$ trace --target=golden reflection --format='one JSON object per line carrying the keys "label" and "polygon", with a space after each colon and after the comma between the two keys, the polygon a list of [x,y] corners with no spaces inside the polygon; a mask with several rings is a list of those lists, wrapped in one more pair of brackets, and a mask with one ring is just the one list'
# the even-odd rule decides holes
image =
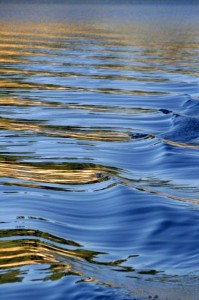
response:
{"label": "golden reflection", "polygon": [[165,197],[173,200],[185,202],[197,204],[199,204],[199,199],[191,199],[183,197],[179,197],[171,194],[170,193],[160,192],[162,191],[151,190],[150,188],[146,188],[142,187],[144,188],[139,187],[138,189],[148,194],[154,194],[162,196],[160,197]]}
{"label": "golden reflection", "polygon": [[5,64],[9,63],[7,64],[11,63],[10,64],[14,63],[18,64],[16,63],[25,63],[26,61],[26,60],[19,58],[21,59],[12,57],[8,57],[4,56],[6,57],[0,57],[0,63],[7,63]]}
{"label": "golden reflection", "polygon": [[[72,43],[81,44],[86,37],[97,42],[99,46],[104,46],[111,45],[112,47],[116,47],[120,46],[124,49],[130,46],[133,47],[132,52],[136,49],[140,49],[143,53],[142,58],[147,56],[147,63],[149,59],[154,61],[169,60],[169,63],[174,64],[179,63],[175,60],[181,57],[182,53],[189,56],[190,60],[194,53],[194,49],[198,50],[199,43],[195,32],[189,31],[188,37],[191,42],[191,44],[185,42],[184,36],[176,30],[175,26],[168,31],[163,30],[160,26],[160,30],[155,30],[156,34],[151,35],[151,29],[148,24],[143,21],[136,24],[135,20],[131,20],[130,27],[128,23],[121,27],[116,21],[112,24],[102,24],[96,20],[94,21],[96,22],[87,24],[84,22],[71,23],[51,22],[51,26],[45,23],[32,23],[26,22],[25,26],[21,24],[17,24],[14,28],[11,24],[2,22],[0,24],[0,36],[2,43],[1,47],[8,46],[8,48],[14,47],[11,43],[15,43],[18,50],[21,46],[27,49],[33,47],[40,49],[45,49],[49,47],[53,49],[58,46],[61,48],[61,45],[71,44],[71,39],[73,39]],[[24,46],[19,43],[25,43]]]}
{"label": "golden reflection", "polygon": [[[70,23],[70,27],[68,24],[59,22],[53,22],[49,29],[48,24],[42,23],[36,23],[26,22],[26,26],[18,24],[14,31],[13,26],[8,23],[0,22],[0,35],[5,39],[16,41],[16,39],[31,40],[29,39],[41,38],[41,41],[46,38],[50,40],[56,39],[56,41],[59,39],[65,39],[73,37],[77,37],[77,39],[84,39],[85,32],[88,37],[93,37],[94,33],[96,38],[109,38],[113,42],[119,42],[121,37],[120,33],[97,29],[96,24],[92,26],[89,24],[85,24],[85,22],[81,24]],[[100,23],[97,24],[100,25]]]}
{"label": "golden reflection", "polygon": [[[15,74],[19,75],[30,76],[36,75],[49,76],[64,76],[64,73],[63,75],[59,73],[48,72],[40,71],[42,72],[37,71],[33,71],[19,70],[15,68],[16,69],[10,68],[0,68],[0,73],[2,74],[17,75]],[[65,74],[65,77],[69,77],[70,75]]]}
{"label": "golden reflection", "polygon": [[[199,204],[199,199],[195,198],[188,198],[180,196],[177,195],[178,191],[180,191],[183,189],[187,190],[192,189],[188,186],[178,186],[169,182],[170,181],[163,180],[153,179],[131,180],[125,178],[121,178],[119,175],[119,177],[121,184],[132,188],[132,187],[138,190],[139,191],[149,194],[153,194],[170,199],[177,201],[187,202],[190,203]],[[168,192],[161,191],[163,188],[169,190]],[[197,194],[197,191],[194,192]]]}
{"label": "golden reflection", "polygon": [[199,149],[199,142],[196,144],[189,144],[178,142],[173,141],[165,139],[164,138],[164,142],[169,145],[171,145],[177,147],[187,148],[194,149]]}
{"label": "golden reflection", "polygon": [[[21,229],[14,229],[10,230],[0,230],[0,237],[7,238],[11,237],[16,238],[11,240],[0,240],[0,269],[17,267],[35,264],[50,264],[49,270],[51,273],[47,279],[55,280],[65,275],[62,271],[73,273],[80,276],[84,276],[84,262],[91,263],[93,267],[96,265],[109,266],[113,269],[115,268],[124,272],[130,272],[135,270],[130,266],[122,266],[123,263],[128,261],[129,257],[125,259],[108,262],[101,262],[96,259],[98,255],[106,254],[107,253],[93,251],[82,249],[80,245],[72,241],[65,240],[51,235],[47,233],[35,230]],[[96,282],[97,278],[89,276],[82,280]],[[60,246],[54,245],[53,241],[62,245]]]}
{"label": "golden reflection", "polygon": [[112,141],[110,142],[119,141],[126,141],[130,139],[129,135],[127,133],[123,132],[117,132],[101,130],[95,131],[94,130],[90,131],[83,130],[78,132],[62,131],[57,131],[59,132],[51,131],[45,133],[50,136],[55,136],[69,138],[82,139],[86,140],[105,141]]}
{"label": "golden reflection", "polygon": [[25,131],[29,130],[43,134],[49,136],[80,139],[88,140],[105,141],[126,141],[130,139],[129,134],[124,132],[120,132],[104,130],[86,130],[76,129],[76,130],[72,128],[70,130],[66,127],[65,131],[64,128],[59,130],[59,126],[52,126],[32,124],[29,122],[26,123],[20,120],[13,120],[4,118],[0,118],[0,129],[12,130],[19,131]]}
{"label": "golden reflection", "polygon": [[[57,280],[67,275],[74,275],[82,277],[76,282],[99,282],[99,279],[95,277],[94,271],[90,274],[87,273],[91,272],[86,267],[85,262],[92,264],[92,270],[94,270],[94,264],[98,265],[111,266],[112,270],[115,267],[119,267],[124,271],[129,272],[125,267],[120,266],[120,263],[127,260],[118,261],[110,263],[106,262],[99,262],[94,260],[98,254],[104,254],[104,253],[81,249],[70,250],[68,249],[59,247],[49,243],[34,238],[34,232],[33,230],[31,239],[4,240],[0,242],[0,283],[4,283],[22,281],[24,274],[20,269],[20,267],[28,265],[46,265],[41,269],[44,271],[40,280]],[[13,236],[22,233],[23,236],[29,235],[28,230],[8,230],[4,233]],[[102,283],[111,286],[115,283],[107,281]]]}
{"label": "golden reflection", "polygon": [[0,98],[0,105],[7,106],[7,105],[9,106],[13,105],[14,106],[34,106],[41,105],[43,106],[48,105],[46,106],[54,105],[49,102],[48,103],[44,102],[31,100],[31,101],[24,100],[16,98],[13,98],[4,97]]}
{"label": "golden reflection", "polygon": [[0,88],[18,89],[32,89],[49,90],[63,90],[67,89],[67,88],[55,85],[51,85],[49,84],[43,85],[25,82],[18,82],[6,80],[1,80],[0,84]]}
{"label": "golden reflection", "polygon": [[39,131],[41,130],[39,125],[36,125],[27,123],[27,124],[3,118],[0,118],[0,129],[13,130],[17,130],[15,131],[22,130],[28,130]]}
{"label": "golden reflection", "polygon": [[[6,273],[0,276],[0,283],[5,282],[12,282],[20,281],[20,275],[23,276],[19,269],[16,269],[17,273],[13,272],[11,268],[15,268],[27,265],[32,265],[47,264],[51,266],[46,267],[43,280],[56,280],[68,274],[71,274],[83,277],[80,281],[85,282],[98,282],[97,278],[85,274],[85,267],[83,262],[91,263],[93,267],[95,265],[111,266],[111,268],[118,267],[122,270],[128,272],[131,267],[121,266],[123,262],[127,261],[127,259],[110,262],[99,262],[94,259],[100,254],[106,254],[104,253],[82,249],[80,245],[72,241],[65,240],[61,238],[60,239],[44,232],[34,230],[22,229],[14,229],[10,230],[0,230],[0,237],[8,238],[11,237],[20,237],[20,239],[6,240],[0,240],[0,269],[6,269]],[[54,241],[61,244],[63,246],[55,246],[52,242]],[[75,249],[72,250],[67,246],[71,246]],[[42,238],[48,241],[41,241]]]}
{"label": "golden reflection", "polygon": [[20,81],[22,82],[17,82],[3,79],[0,83],[0,88],[17,89],[29,89],[50,90],[63,90],[82,91],[86,91],[98,93],[111,94],[115,94],[136,95],[157,95],[168,94],[168,92],[162,91],[155,91],[135,90],[126,90],[114,88],[95,88],[97,89],[86,87],[77,87],[63,86],[52,84],[42,84],[27,82]]}
{"label": "golden reflection", "polygon": [[52,183],[73,184],[84,184],[96,182],[104,180],[106,177],[102,175],[98,176],[98,174],[101,174],[102,170],[98,167],[94,165],[93,167],[89,166],[83,164],[75,166],[75,169],[72,169],[74,165],[69,163],[63,166],[54,164],[53,166],[43,165],[42,164],[35,166],[30,164],[16,163],[8,163],[0,162],[1,177],[17,178],[18,179],[31,181]]}
{"label": "golden reflection", "polygon": [[[50,27],[44,23],[31,24],[26,22],[26,26],[18,24],[15,28],[7,23],[1,23],[0,32],[1,43],[0,48],[0,52],[4,57],[0,57],[0,62],[11,63],[21,62],[20,57],[32,57],[40,55],[48,57],[54,55],[52,50],[69,50],[73,51],[73,46],[82,46],[86,33],[90,46],[94,45],[100,48],[93,47],[92,53],[98,52],[102,53],[107,52],[112,55],[104,56],[99,55],[96,58],[107,63],[97,65],[98,69],[119,70],[128,70],[141,72],[145,72],[140,80],[138,76],[137,81],[150,81],[149,72],[162,73],[165,77],[157,78],[153,77],[153,81],[160,81],[169,80],[166,73],[178,73],[199,76],[196,71],[181,67],[181,61],[182,53],[187,56],[189,65],[197,61],[197,51],[199,43],[193,34],[191,46],[182,39],[176,38],[176,34],[175,30],[168,33],[162,30],[156,32],[158,36],[148,37],[149,31],[146,25],[141,28],[136,25],[130,28],[122,27],[122,31],[114,24],[112,32],[98,23],[92,25],[83,23],[74,24],[60,23],[53,22]],[[124,62],[121,64],[108,63],[114,59]],[[53,59],[45,62],[48,66],[53,63]],[[170,68],[165,68],[165,63],[171,66]],[[179,65],[179,68],[173,68],[173,65]],[[123,30],[128,29],[125,35]],[[139,56],[137,54],[138,50],[141,52]],[[23,70],[21,74],[25,74]],[[90,78],[94,77],[90,74]],[[118,80],[123,80],[122,77]]]}
{"label": "golden reflection", "polygon": [[[30,51],[22,50],[18,51],[14,50],[10,50],[6,49],[2,50],[0,47],[0,55],[3,56],[6,54],[6,58],[8,56],[16,56],[14,55],[21,56],[31,56],[29,55],[33,56],[34,54],[34,53]],[[42,54],[42,52],[37,52],[39,53],[35,53],[35,55],[40,56],[45,55],[47,54]],[[52,55],[48,53],[48,56]]]}
{"label": "golden reflection", "polygon": [[[79,249],[73,250],[58,247],[48,243],[39,240],[34,238],[34,230],[31,230],[31,235],[31,239],[27,239],[8,240],[10,241],[2,240],[0,242],[0,268],[6,268],[15,267],[34,264],[44,264],[59,265],[66,270],[72,270],[72,265],[68,264],[68,260],[92,260],[96,253],[91,251]],[[15,235],[21,234],[25,236],[29,236],[30,234],[27,230],[7,230],[8,235]]]}
{"label": "golden reflection", "polygon": [[124,107],[116,106],[111,107],[111,106],[94,105],[90,105],[86,104],[84,105],[76,104],[78,105],[72,104],[61,104],[60,102],[36,101],[31,99],[27,100],[16,98],[5,97],[1,97],[0,100],[0,105],[5,106],[42,106],[57,107],[65,109],[90,110],[88,111],[90,111],[106,113],[128,114],[153,113],[157,111],[154,109]]}
{"label": "golden reflection", "polygon": [[[74,104],[63,104],[59,102],[38,101],[31,99],[27,100],[16,98],[5,97],[1,97],[0,100],[0,106],[34,106],[39,106],[56,107],[64,109],[77,110],[83,110],[101,113],[105,113],[122,114],[122,115],[129,114],[142,114],[153,113],[158,112],[154,109],[142,108],[137,108],[125,107],[115,106],[111,107],[111,106],[96,105],[92,105],[84,104],[86,105]],[[4,118],[0,119],[0,127],[4,128],[5,124],[3,121],[7,120],[11,125],[12,121]],[[112,135],[109,130],[109,136],[113,138],[114,134],[114,138],[119,138],[118,132],[114,132],[113,135]],[[128,139],[127,133],[123,133],[119,136],[121,136],[122,140],[126,138]],[[105,141],[108,137],[106,133],[108,133],[107,131],[103,131],[104,135],[104,137]],[[40,129],[37,126],[38,130]],[[88,132],[87,135],[89,136]],[[18,126],[15,127],[18,128]]]}
{"label": "golden reflection", "polygon": [[[14,68],[0,68],[0,73],[3,75],[13,75],[34,76],[34,75],[41,76],[46,76],[66,78],[81,78],[88,77],[88,75],[84,73],[80,73],[68,72],[67,73],[63,72],[57,72],[53,71],[49,72],[43,71],[30,71]],[[126,76],[118,74],[116,75],[89,74],[89,77],[93,79],[100,79],[115,80],[126,81],[147,82],[151,82],[151,78],[146,76],[140,77]],[[154,82],[170,81],[168,79],[163,80],[159,78],[154,78],[153,81]],[[117,66],[113,65],[112,68],[116,68],[117,70]],[[99,68],[104,68],[104,66],[99,66]],[[135,70],[134,66],[131,69]]]}
{"label": "golden reflection", "polygon": [[[7,52],[7,50],[12,51],[9,49],[13,49],[14,53],[17,54],[17,51],[20,50],[20,51],[26,49],[34,50],[35,49],[39,49],[44,50],[49,49],[56,50],[57,48],[56,44],[55,46],[54,46],[50,44],[49,46],[48,43],[50,42],[46,41],[45,43],[41,41],[37,41],[37,43],[34,39],[34,44],[22,43],[22,42],[20,39],[21,44],[19,43],[1,43],[0,46],[0,51],[5,51],[6,54]],[[32,54],[32,52],[29,53]],[[26,42],[28,42],[27,40]],[[42,44],[43,43],[45,44]]]}

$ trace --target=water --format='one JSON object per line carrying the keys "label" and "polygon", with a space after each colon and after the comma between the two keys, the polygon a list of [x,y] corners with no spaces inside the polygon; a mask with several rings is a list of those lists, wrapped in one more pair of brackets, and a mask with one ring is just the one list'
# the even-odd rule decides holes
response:
{"label": "water", "polygon": [[198,249],[199,243],[198,230],[199,176],[198,162],[199,156],[199,23],[198,18],[199,6],[127,6],[21,5],[1,5],[0,48],[0,175],[0,280],[1,299],[116,299],[198,299]]}

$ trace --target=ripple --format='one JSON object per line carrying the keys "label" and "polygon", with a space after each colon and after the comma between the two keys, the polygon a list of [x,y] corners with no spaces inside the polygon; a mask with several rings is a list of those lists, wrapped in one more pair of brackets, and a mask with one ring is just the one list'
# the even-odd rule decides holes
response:
{"label": "ripple", "polygon": [[[199,112],[198,89],[198,9],[176,7],[171,10],[166,6],[153,7],[127,6],[119,6],[91,6],[55,5],[23,5],[23,15],[19,11],[20,6],[12,5],[12,9],[1,3],[0,47],[0,87],[1,91],[0,106],[0,196],[1,200],[0,221],[0,282],[3,299],[27,299],[31,293],[33,298],[103,299],[193,299],[198,293],[197,251],[198,247],[198,147],[198,116]],[[187,18],[188,10],[191,16]]]}
{"label": "ripple", "polygon": [[172,120],[172,126],[171,130],[164,134],[163,135],[165,142],[171,145],[188,148],[193,148],[197,149],[199,145],[198,146],[199,140],[199,133],[198,135],[199,129],[198,131],[199,127],[198,116],[197,118],[199,107],[199,103],[197,100],[193,100],[189,99],[182,105],[182,109],[180,113],[174,113],[170,111],[164,110],[160,110],[164,113],[168,114],[168,113],[173,115]]}
{"label": "ripple", "polygon": [[[1,238],[9,237],[13,237],[14,239],[10,241],[5,240],[0,242],[0,247],[1,257],[0,268],[6,268],[19,266],[23,265],[38,264],[49,264],[53,265],[57,264],[62,263],[64,256],[71,258],[80,259],[88,259],[97,254],[84,250],[69,250],[57,247],[49,243],[51,241],[61,244],[76,247],[81,247],[77,243],[70,241],[66,241],[60,238],[54,237],[48,234],[37,231],[31,230],[9,230],[1,231],[0,234]],[[48,240],[48,243],[41,241],[36,238],[40,238],[43,240]],[[17,239],[18,236],[25,237],[22,239]],[[27,237],[34,237],[34,239],[32,238],[27,239]],[[68,265],[68,270],[71,268]],[[62,259],[58,257],[61,255]],[[65,265],[66,270],[67,269],[67,265]]]}
{"label": "ripple", "polygon": [[62,164],[40,163],[36,164],[36,163],[19,164],[6,162],[7,163],[0,163],[1,170],[1,174],[3,177],[16,178],[24,180],[40,182],[56,183],[75,184],[80,184],[91,183],[106,180],[106,176],[102,174],[103,170],[102,167],[100,171],[100,166],[89,164],[80,164],[74,163]]}
{"label": "ripple", "polygon": [[129,137],[128,133],[110,131],[106,130],[87,130],[83,129],[83,128],[79,130],[70,126],[50,126],[40,125],[36,122],[29,121],[25,120],[14,120],[10,119],[0,118],[0,128],[2,129],[18,131],[31,131],[49,136],[61,137],[93,140],[112,141],[120,141],[129,140],[130,137]]}

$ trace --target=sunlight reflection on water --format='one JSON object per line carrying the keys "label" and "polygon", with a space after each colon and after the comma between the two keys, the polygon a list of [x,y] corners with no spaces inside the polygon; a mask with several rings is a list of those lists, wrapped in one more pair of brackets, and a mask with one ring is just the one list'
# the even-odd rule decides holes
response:
{"label": "sunlight reflection on water", "polygon": [[198,6],[135,6],[13,5],[0,4],[0,112],[0,197],[1,201],[0,220],[0,288],[4,299],[27,299],[27,294],[42,299],[63,299],[67,296],[71,299],[149,299],[195,299],[198,292],[198,200],[199,116],[198,67],[199,39]]}

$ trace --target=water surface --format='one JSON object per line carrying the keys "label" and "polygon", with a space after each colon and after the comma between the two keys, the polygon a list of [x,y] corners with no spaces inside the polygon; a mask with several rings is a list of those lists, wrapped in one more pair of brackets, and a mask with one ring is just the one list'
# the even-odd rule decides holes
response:
{"label": "water surface", "polygon": [[199,53],[199,24],[198,20],[199,6],[121,6],[1,5],[0,20],[0,235],[0,281],[1,299],[92,299],[183,299],[196,300],[198,293],[198,254],[199,154],[199,84],[198,65]]}

